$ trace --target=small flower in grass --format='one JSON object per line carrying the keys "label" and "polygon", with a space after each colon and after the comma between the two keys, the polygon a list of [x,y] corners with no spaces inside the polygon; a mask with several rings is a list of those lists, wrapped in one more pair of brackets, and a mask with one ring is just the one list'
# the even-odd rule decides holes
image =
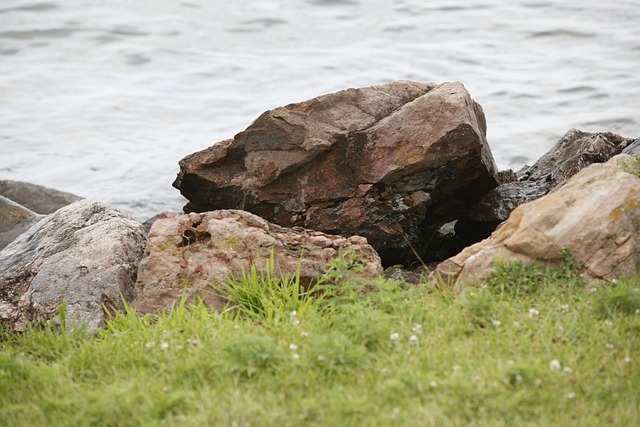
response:
{"label": "small flower in grass", "polygon": [[564,367],[563,370],[563,372],[569,375],[571,375],[573,372],[571,368],[569,367]]}
{"label": "small flower in grass", "polygon": [[395,332],[392,332],[390,335],[390,339],[393,341],[397,341],[400,337],[400,334]]}
{"label": "small flower in grass", "polygon": [[295,351],[299,348],[298,347],[296,344],[292,343],[289,345],[289,349],[293,351]]}
{"label": "small flower in grass", "polygon": [[438,385],[436,381],[431,381],[429,384],[431,388],[436,388]]}
{"label": "small flower in grass", "polygon": [[568,393],[567,397],[570,399],[576,398],[575,397],[575,393],[573,392],[569,392],[571,393]]}
{"label": "small flower in grass", "polygon": [[416,334],[421,334],[422,332],[422,325],[418,324],[416,324],[412,327],[412,331]]}
{"label": "small flower in grass", "polygon": [[608,326],[612,326],[613,324],[614,323],[610,320],[608,319],[604,321],[604,324]]}
{"label": "small flower in grass", "polygon": [[292,354],[293,359],[297,360],[298,359],[300,358],[299,354],[295,353]]}
{"label": "small flower in grass", "polygon": [[530,308],[528,313],[528,317],[531,318],[533,318],[539,315],[539,310],[538,310],[534,308]]}
{"label": "small flower in grass", "polygon": [[606,348],[611,350],[614,349],[614,345],[610,343],[607,343],[605,346]]}
{"label": "small flower in grass", "polygon": [[628,357],[626,357],[623,359],[625,363],[630,363],[631,361],[630,357],[626,356]]}
{"label": "small flower in grass", "polygon": [[635,312],[636,315],[640,315],[640,309],[636,309]]}
{"label": "small flower in grass", "polygon": [[386,367],[382,367],[384,368],[381,368],[380,372],[384,375],[386,375],[388,373],[388,369]]}
{"label": "small flower in grass", "polygon": [[165,342],[164,342],[160,344],[160,348],[163,349],[167,349],[169,348],[169,344]]}
{"label": "small flower in grass", "polygon": [[149,342],[145,344],[145,347],[148,348],[153,348],[155,346],[155,342]]}
{"label": "small flower in grass", "polygon": [[318,355],[317,357],[317,361],[319,362],[323,362],[325,360],[325,356],[323,355]]}
{"label": "small flower in grass", "polygon": [[300,324],[300,321],[297,315],[297,311],[295,310],[294,310],[290,312],[290,320],[292,324],[293,325],[295,326]]}
{"label": "small flower in grass", "polygon": [[569,308],[569,305],[567,304],[565,304],[561,306],[561,310],[564,312],[568,312]]}
{"label": "small flower in grass", "polygon": [[554,359],[550,361],[549,365],[551,370],[556,371],[560,370],[561,368],[561,364],[559,360],[555,359]]}
{"label": "small flower in grass", "polygon": [[395,419],[396,418],[400,415],[400,409],[398,408],[393,408],[391,416]]}
{"label": "small flower in grass", "polygon": [[499,320],[495,320],[495,319],[491,321],[492,325],[496,327],[501,325],[501,321]]}
{"label": "small flower in grass", "polygon": [[310,333],[306,331],[302,331],[301,334],[302,337],[305,338],[309,336],[310,334]]}
{"label": "small flower in grass", "polygon": [[197,346],[199,344],[199,340],[196,338],[192,338],[186,341],[193,346]]}
{"label": "small flower in grass", "polygon": [[419,344],[418,343],[418,337],[415,335],[411,335],[409,338],[409,340],[410,344],[415,345]]}

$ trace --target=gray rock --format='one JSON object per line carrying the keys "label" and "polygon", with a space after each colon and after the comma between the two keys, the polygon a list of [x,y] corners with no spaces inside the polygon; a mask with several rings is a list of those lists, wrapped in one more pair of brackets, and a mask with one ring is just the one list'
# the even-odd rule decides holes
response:
{"label": "gray rock", "polygon": [[22,206],[7,198],[0,196],[0,251],[14,240],[21,234],[44,217]]}
{"label": "gray rock", "polygon": [[622,151],[623,154],[636,155],[640,155],[640,138],[638,138],[632,143],[628,146]]}
{"label": "gray rock", "polygon": [[631,145],[632,140],[610,132],[588,133],[571,128],[557,144],[531,167],[525,167],[517,173],[518,181],[504,183],[485,194],[457,223],[456,232],[469,244],[477,242],[489,236],[499,224],[506,220],[512,211],[519,205],[541,197],[588,165],[605,162]]}
{"label": "gray rock", "polygon": [[82,199],[81,197],[68,193],[38,185],[28,183],[19,181],[4,180],[0,180],[0,195],[12,200],[17,203],[39,214],[50,214],[62,207]]}
{"label": "gray rock", "polygon": [[111,310],[123,309],[123,299],[129,302],[132,298],[138,263],[143,254],[146,242],[146,233],[142,225],[138,223],[119,210],[107,204],[90,200],[82,200],[67,206],[50,215],[20,236],[0,252],[0,321],[4,327],[22,331],[29,322],[50,320],[56,316],[58,307],[66,300],[67,325],[74,328],[83,323],[90,330],[100,326],[105,318],[104,306]]}

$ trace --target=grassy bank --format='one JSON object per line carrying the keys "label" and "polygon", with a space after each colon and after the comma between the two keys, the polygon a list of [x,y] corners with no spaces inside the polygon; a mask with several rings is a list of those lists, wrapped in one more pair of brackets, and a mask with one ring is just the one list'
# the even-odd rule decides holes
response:
{"label": "grassy bank", "polygon": [[[556,272],[513,265],[502,267],[486,287],[455,294],[429,283],[413,286],[398,282],[378,281],[365,296],[347,289],[331,300],[293,292],[295,281],[284,283],[286,298],[250,289],[261,276],[248,274],[235,296],[245,309],[213,314],[202,306],[178,307],[166,316],[138,318],[134,313],[113,317],[107,328],[94,336],[37,328],[20,336],[4,332],[0,337],[0,426],[60,425],[149,426],[161,425],[282,426],[316,425],[321,426],[443,426],[558,425],[621,426],[640,425],[640,281],[634,278],[587,294],[569,266]],[[330,280],[340,280],[338,267]]]}

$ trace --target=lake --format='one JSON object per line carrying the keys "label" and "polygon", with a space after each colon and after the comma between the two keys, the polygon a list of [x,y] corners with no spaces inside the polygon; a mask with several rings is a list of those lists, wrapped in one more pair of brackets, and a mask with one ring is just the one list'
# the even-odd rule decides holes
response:
{"label": "lake", "polygon": [[0,13],[0,178],[36,183],[115,204],[142,221],[162,210],[180,210],[185,201],[171,185],[182,157],[244,130],[262,111],[334,91],[406,79],[427,82],[461,81],[484,109],[488,124],[488,141],[501,170],[531,164],[572,127],[587,131],[613,131],[627,137],[640,137],[640,2],[611,0],[515,1],[483,0],[435,1],[401,0],[265,0],[261,1],[77,0],[55,1],[1,0]]}

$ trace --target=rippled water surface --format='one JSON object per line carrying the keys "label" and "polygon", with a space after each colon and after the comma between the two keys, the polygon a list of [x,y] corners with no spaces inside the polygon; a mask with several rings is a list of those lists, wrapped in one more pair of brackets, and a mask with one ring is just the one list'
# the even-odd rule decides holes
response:
{"label": "rippled water surface", "polygon": [[405,79],[424,81],[461,81],[486,111],[489,143],[500,168],[517,167],[533,162],[571,127],[592,131],[614,131],[628,137],[640,137],[640,2],[633,0],[482,1],[372,0],[266,0],[262,1],[76,0],[52,1],[0,0],[0,178],[28,181],[111,202],[142,219],[165,209],[179,210],[184,201],[171,186],[181,157],[236,134],[265,110],[337,90]]}

